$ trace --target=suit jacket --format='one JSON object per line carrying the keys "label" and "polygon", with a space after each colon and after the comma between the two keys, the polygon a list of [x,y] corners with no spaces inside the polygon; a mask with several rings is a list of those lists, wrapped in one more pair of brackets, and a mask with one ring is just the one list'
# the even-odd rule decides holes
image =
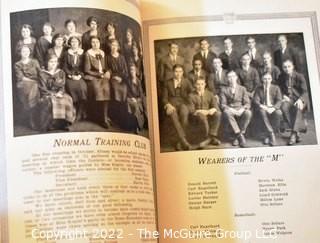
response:
{"label": "suit jacket", "polygon": [[174,86],[174,79],[170,79],[165,82],[164,85],[162,96],[162,101],[164,106],[168,104],[169,103],[174,106],[178,106],[182,104],[188,104],[188,95],[194,90],[192,85],[187,79],[183,79],[181,80],[181,84],[180,93]]}
{"label": "suit jacket", "polygon": [[211,73],[210,74],[208,78],[208,89],[218,94],[220,93],[222,88],[225,87],[226,87],[230,84],[228,84],[227,76],[227,72],[226,70],[222,70],[221,75],[221,77],[219,78],[215,71]]}
{"label": "suit jacket", "polygon": [[251,105],[250,99],[246,90],[246,88],[240,85],[236,85],[236,89],[234,94],[232,94],[232,89],[231,87],[227,87],[222,89],[220,95],[220,99],[221,109],[224,110],[230,107],[235,109],[239,109],[243,107],[247,109],[250,109]]}
{"label": "suit jacket", "polygon": [[262,79],[262,77],[265,72],[270,72],[272,77],[272,82],[276,84],[278,83],[278,80],[281,73],[280,69],[277,66],[273,65],[272,65],[270,69],[263,67],[263,66],[258,69],[258,70],[260,77],[261,81]]}
{"label": "suit jacket", "polygon": [[307,86],[306,81],[303,75],[295,71],[294,71],[292,75],[291,82],[291,90],[289,89],[290,83],[289,77],[287,74],[283,73],[280,75],[278,83],[281,90],[282,94],[287,96],[294,101],[294,102],[300,98],[304,103],[306,105],[310,104],[309,103],[309,99]]}
{"label": "suit jacket", "polygon": [[189,104],[189,108],[191,113],[196,112],[194,111],[202,109],[204,110],[208,110],[212,108],[214,108],[218,110],[220,110],[218,106],[216,98],[213,93],[206,89],[202,97],[195,91],[189,94],[188,100]]}
{"label": "suit jacket", "polygon": [[[271,103],[274,108],[279,109],[280,109],[281,104],[282,100],[282,95],[279,86],[272,84],[271,84],[269,88],[269,98]],[[263,85],[261,85],[257,87],[254,94],[253,102],[257,107],[257,108],[261,105],[266,105],[266,99],[265,90]]]}
{"label": "suit jacket", "polygon": [[187,78],[194,87],[195,85],[195,83],[198,78],[201,77],[205,79],[207,82],[207,73],[206,71],[202,69],[200,72],[200,75],[195,74],[195,72],[196,71],[192,70],[187,74]]}
{"label": "suit jacket", "polygon": [[[251,63],[250,65],[255,68],[258,69],[263,65],[263,58],[261,54],[258,50],[256,50],[255,57],[252,57]],[[248,53],[250,56],[249,50],[245,53]]]}
{"label": "suit jacket", "polygon": [[294,48],[288,47],[287,46],[284,53],[279,49],[274,52],[274,63],[280,70],[284,70],[282,68],[283,61],[287,60],[288,59],[292,60],[296,70],[300,70],[300,64],[299,66],[297,55],[293,49]]}
{"label": "suit jacket", "polygon": [[259,84],[260,84],[260,80],[258,72],[255,68],[251,67],[249,67],[248,71],[245,70],[241,68],[240,67],[237,71],[237,73],[239,77],[240,84],[246,88],[248,92],[252,93]]}
{"label": "suit jacket", "polygon": [[197,53],[193,56],[193,60],[198,59],[200,59],[201,60],[203,65],[203,69],[208,72],[211,72],[213,69],[212,65],[213,59],[217,57],[217,55],[213,52],[210,50],[209,49],[207,56],[207,58],[202,57],[201,52],[201,51]]}
{"label": "suit jacket", "polygon": [[235,70],[240,67],[239,60],[240,58],[238,53],[234,50],[232,50],[231,54],[229,56],[224,52],[222,52],[219,56],[219,57],[222,61],[223,65],[223,69],[230,70]]}
{"label": "suit jacket", "polygon": [[158,69],[159,71],[158,76],[158,80],[163,83],[168,80],[173,78],[173,66],[177,64],[184,65],[185,62],[183,57],[177,55],[176,60],[176,62],[172,61],[172,60],[169,54],[166,55],[160,59]]}

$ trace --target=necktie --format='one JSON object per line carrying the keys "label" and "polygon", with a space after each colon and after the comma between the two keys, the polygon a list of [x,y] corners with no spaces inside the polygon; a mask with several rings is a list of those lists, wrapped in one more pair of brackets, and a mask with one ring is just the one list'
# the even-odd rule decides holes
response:
{"label": "necktie", "polygon": [[270,98],[269,93],[269,87],[265,87],[265,105],[269,107],[270,106],[271,106]]}

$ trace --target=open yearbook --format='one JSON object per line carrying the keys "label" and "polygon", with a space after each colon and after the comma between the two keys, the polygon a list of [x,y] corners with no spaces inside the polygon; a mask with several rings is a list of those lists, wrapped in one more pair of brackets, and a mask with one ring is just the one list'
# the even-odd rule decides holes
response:
{"label": "open yearbook", "polygon": [[1,1],[0,80],[0,238],[1,243],[137,243],[141,242],[176,243],[220,242],[225,243],[319,243],[320,196],[319,191],[320,64],[319,15],[320,5],[314,0],[307,0],[298,4],[288,0],[277,3],[246,1],[166,1],[102,0],[56,1],[13,0]]}

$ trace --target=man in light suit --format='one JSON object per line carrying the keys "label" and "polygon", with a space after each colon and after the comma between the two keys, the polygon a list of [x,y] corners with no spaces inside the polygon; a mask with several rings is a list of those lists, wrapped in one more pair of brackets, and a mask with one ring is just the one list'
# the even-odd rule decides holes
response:
{"label": "man in light suit", "polygon": [[250,99],[246,90],[246,88],[238,84],[238,77],[235,71],[232,70],[228,72],[227,76],[229,83],[229,87],[222,89],[220,96],[221,109],[225,118],[230,125],[232,130],[235,135],[232,145],[235,146],[240,145],[240,147],[246,147],[245,133],[248,126],[250,122],[252,114],[250,109],[251,105]]}
{"label": "man in light suit", "polygon": [[179,55],[179,47],[177,43],[173,42],[169,43],[169,50],[168,54],[162,57],[159,62],[158,67],[158,83],[162,84],[161,87],[164,83],[164,82],[168,80],[173,78],[173,66],[177,64],[181,65],[183,66],[185,62],[184,58]]}
{"label": "man in light suit", "polygon": [[261,53],[256,49],[256,42],[254,37],[250,36],[247,38],[247,42],[248,50],[247,52],[251,58],[251,62],[250,65],[256,69],[258,70],[262,64],[263,62]]}
{"label": "man in light suit", "polygon": [[258,72],[259,71],[260,78],[262,78],[263,74],[268,72],[271,73],[273,83],[277,83],[278,81],[279,75],[280,77],[281,72],[279,68],[273,64],[272,60],[272,56],[270,52],[266,51],[263,55],[263,65],[259,68]]}
{"label": "man in light suit", "polygon": [[178,135],[179,141],[177,144],[177,149],[181,149],[187,150],[191,149],[191,145],[189,143],[186,138],[185,130],[188,124],[189,109],[187,105],[188,103],[188,98],[189,94],[193,91],[193,87],[189,81],[183,77],[183,66],[179,64],[175,64],[173,68],[174,78],[165,81],[162,96],[162,101],[164,109],[166,115],[170,117],[176,131]]}
{"label": "man in light suit", "polygon": [[289,125],[292,130],[288,145],[293,145],[296,143],[301,141],[300,131],[307,131],[306,122],[304,115],[309,105],[309,99],[306,81],[303,74],[299,73],[295,71],[293,61],[289,59],[283,62],[283,73],[280,75],[278,83],[283,95],[283,99],[281,107],[284,119]]}
{"label": "man in light suit", "polygon": [[187,78],[194,87],[195,87],[196,80],[201,77],[202,78],[206,80],[207,80],[207,73],[202,67],[202,60],[200,59],[193,59],[193,69],[187,74]]}
{"label": "man in light suit", "polygon": [[222,63],[221,59],[217,57],[213,59],[213,72],[211,73],[210,74],[208,78],[208,89],[214,92],[218,95],[220,95],[220,92],[223,87],[225,87],[229,86],[229,84],[227,78],[227,71],[222,68]]}
{"label": "man in light suit", "polygon": [[217,136],[218,136],[218,131],[220,124],[221,113],[218,104],[217,104],[215,95],[209,90],[205,89],[206,83],[203,78],[198,78],[195,84],[196,90],[189,94],[189,109],[191,114],[193,118],[201,122],[201,124],[205,129],[206,134],[206,138],[200,143],[199,147],[202,148],[211,143],[213,145],[220,145],[220,141]]}
{"label": "man in light suit", "polygon": [[224,45],[225,51],[220,54],[219,57],[222,61],[223,65],[223,69],[228,70],[237,70],[235,69],[239,68],[239,55],[233,48],[233,43],[230,37],[226,37],[225,39],[224,37]]}
{"label": "man in light suit", "polygon": [[200,51],[194,55],[193,60],[198,59],[202,60],[203,65],[203,69],[208,73],[212,71],[212,60],[217,56],[214,52],[210,50],[210,47],[208,39],[202,39],[199,41],[200,47]]}
{"label": "man in light suit", "polygon": [[283,70],[283,62],[288,59],[292,61],[292,62],[295,67],[295,69],[299,71],[300,70],[300,66],[298,58],[296,53],[293,48],[289,47],[288,44],[287,36],[285,35],[279,35],[278,37],[278,41],[279,49],[274,52],[274,63],[282,72]]}
{"label": "man in light suit", "polygon": [[272,74],[268,72],[262,75],[262,85],[258,86],[255,91],[254,95],[253,102],[262,119],[262,121],[267,132],[267,135],[264,140],[264,144],[272,146],[276,145],[276,138],[275,133],[278,133],[280,128],[280,122],[282,117],[282,113],[280,109],[281,104],[282,100],[282,95],[279,86],[272,84]]}
{"label": "man in light suit", "polygon": [[237,73],[239,78],[240,84],[245,87],[248,92],[249,97],[252,98],[253,96],[254,91],[257,86],[260,85],[260,80],[258,72],[254,67],[250,66],[251,60],[251,59],[248,53],[244,53],[241,57],[241,68],[237,69]]}

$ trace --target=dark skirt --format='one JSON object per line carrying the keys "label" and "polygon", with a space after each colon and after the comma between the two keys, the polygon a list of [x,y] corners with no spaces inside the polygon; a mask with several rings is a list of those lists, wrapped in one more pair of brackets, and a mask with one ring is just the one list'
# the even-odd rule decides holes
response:
{"label": "dark skirt", "polygon": [[87,100],[88,91],[87,90],[87,86],[86,82],[82,79],[78,80],[66,79],[66,88],[68,92],[71,96],[74,103],[78,103],[76,102]]}
{"label": "dark skirt", "polygon": [[109,79],[103,78],[99,79],[92,79],[87,81],[88,89],[88,93],[89,97],[91,100],[102,101],[106,101],[110,100],[110,84]]}

